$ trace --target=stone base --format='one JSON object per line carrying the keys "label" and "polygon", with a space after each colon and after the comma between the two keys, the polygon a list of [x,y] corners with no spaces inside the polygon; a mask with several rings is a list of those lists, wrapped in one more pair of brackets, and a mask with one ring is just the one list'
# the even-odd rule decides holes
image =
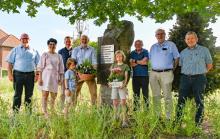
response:
{"label": "stone base", "polygon": [[112,106],[112,101],[111,96],[112,88],[110,88],[106,85],[102,85],[101,83],[100,88],[100,98],[101,100],[100,101],[101,105],[107,105]]}

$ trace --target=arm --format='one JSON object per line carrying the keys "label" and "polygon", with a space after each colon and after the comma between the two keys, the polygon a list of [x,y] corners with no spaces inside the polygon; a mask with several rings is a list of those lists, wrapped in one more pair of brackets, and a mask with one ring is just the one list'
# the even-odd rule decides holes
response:
{"label": "arm", "polygon": [[65,79],[64,84],[65,89],[69,89],[68,84],[68,79]]}
{"label": "arm", "polygon": [[13,72],[12,74],[13,65],[10,63],[8,63],[8,79],[11,81],[13,81]]}
{"label": "arm", "polygon": [[175,70],[177,67],[179,63],[179,58],[177,58],[174,60],[174,64],[173,69]]}
{"label": "arm", "polygon": [[123,84],[121,88],[123,88],[127,86],[128,76],[128,71],[125,71],[125,78],[123,82]]}
{"label": "arm", "polygon": [[148,61],[148,59],[149,58],[145,57],[141,60],[137,60],[136,63],[140,65],[147,65]]}

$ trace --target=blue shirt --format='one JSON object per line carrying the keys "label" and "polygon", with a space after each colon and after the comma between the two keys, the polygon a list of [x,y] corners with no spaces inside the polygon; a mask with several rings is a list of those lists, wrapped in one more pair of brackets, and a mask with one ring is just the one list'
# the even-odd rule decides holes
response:
{"label": "blue shirt", "polygon": [[190,75],[203,74],[207,72],[206,64],[212,64],[212,58],[208,49],[208,48],[201,46],[197,44],[193,49],[187,48],[184,49],[180,54],[180,60],[179,64],[181,67],[181,73],[188,75]]}
{"label": "blue shirt", "polygon": [[62,56],[62,57],[64,65],[64,71],[67,71],[66,64],[66,63],[69,57],[70,59],[72,52],[72,48],[69,49],[69,50],[65,47],[61,49],[57,52]]}
{"label": "blue shirt", "polygon": [[71,91],[75,91],[76,89],[76,76],[73,70],[68,69],[65,73],[65,78],[67,81],[69,90]]}
{"label": "blue shirt", "polygon": [[[148,76],[148,66],[146,65],[141,65],[139,64],[134,67],[132,67],[133,71],[133,76]],[[148,52],[146,49],[142,49],[140,53],[137,53],[136,50],[132,51],[130,54],[130,59],[137,60],[143,60],[141,59],[145,58],[149,59]]]}
{"label": "blue shirt", "polygon": [[161,44],[157,43],[153,45],[152,46],[150,50],[150,54],[149,56],[151,61],[152,69],[159,70],[169,69],[173,69],[173,63],[174,59],[175,59],[179,58],[179,54],[178,50],[176,46],[173,42],[169,41],[165,41]]}
{"label": "blue shirt", "polygon": [[22,72],[31,72],[35,70],[39,61],[40,57],[39,53],[35,50],[30,48],[25,48],[21,45],[18,46],[12,49],[8,56],[6,60],[7,62],[12,64],[13,65],[13,69]]}
{"label": "blue shirt", "polygon": [[88,46],[85,48],[81,47],[83,46],[79,46],[75,48],[74,48],[72,52],[72,56],[71,57],[75,59],[76,59],[77,63],[78,64],[82,64],[84,60],[88,59],[92,64],[92,65],[96,65],[97,63],[96,51],[93,47],[89,46]]}

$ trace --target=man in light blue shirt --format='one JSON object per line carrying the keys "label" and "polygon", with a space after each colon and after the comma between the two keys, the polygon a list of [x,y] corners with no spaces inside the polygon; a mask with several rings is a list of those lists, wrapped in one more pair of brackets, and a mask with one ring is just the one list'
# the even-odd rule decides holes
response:
{"label": "man in light blue shirt", "polygon": [[155,34],[156,38],[157,38],[158,42],[153,45],[152,46],[150,50],[149,56],[151,62],[152,70],[150,73],[150,85],[152,90],[153,100],[154,110],[158,117],[162,116],[161,115],[161,97],[163,91],[165,102],[166,119],[170,119],[173,108],[172,95],[172,87],[173,77],[174,79],[173,71],[176,67],[178,64],[179,57],[179,53],[177,48],[175,44],[173,42],[165,40],[165,31],[162,29],[158,29]]}
{"label": "man in light blue shirt", "polygon": [[[37,79],[34,72],[39,61],[40,57],[37,51],[33,49],[30,48],[28,42],[29,42],[29,38],[28,34],[24,33],[21,36],[20,41],[21,39],[21,45],[18,46],[12,49],[6,60],[8,63],[8,77],[10,81],[13,81],[13,84],[15,92],[14,96],[13,105],[13,109],[14,111],[18,111],[20,107],[21,103],[21,102],[23,87],[24,85],[25,91],[25,105],[29,107],[30,109],[31,98],[33,94],[34,85],[34,81]],[[12,71],[13,68],[13,73]]]}
{"label": "man in light blue shirt", "polygon": [[180,80],[179,96],[178,100],[177,111],[177,120],[181,122],[182,110],[185,104],[186,99],[193,94],[194,100],[195,98],[196,106],[197,110],[195,118],[195,122],[197,126],[201,124],[203,119],[204,106],[204,102],[203,93],[204,93],[207,81],[206,77],[206,73],[213,67],[212,63],[212,59],[209,51],[208,48],[201,46],[197,44],[198,40],[197,33],[191,31],[187,33],[185,37],[185,41],[188,46],[188,47],[183,50],[180,55],[180,60],[181,72],[182,74]]}
{"label": "man in light blue shirt", "polygon": [[[93,47],[89,46],[88,45],[89,40],[88,36],[84,35],[82,35],[81,38],[81,45],[73,49],[71,57],[76,60],[78,65],[82,64],[85,59],[89,60],[96,69],[97,66],[97,60],[96,51]],[[91,102],[93,105],[96,104],[97,96],[97,85],[95,79],[91,79],[93,80],[82,81],[77,84],[76,91],[76,99],[73,100],[77,100],[77,96],[79,95],[81,89],[84,82],[86,82],[89,88],[91,96]],[[74,103],[76,103],[75,101]]]}

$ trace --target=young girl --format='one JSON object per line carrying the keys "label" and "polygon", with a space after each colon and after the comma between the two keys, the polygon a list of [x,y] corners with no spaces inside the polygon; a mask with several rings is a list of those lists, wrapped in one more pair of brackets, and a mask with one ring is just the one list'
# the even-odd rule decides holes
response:
{"label": "young girl", "polygon": [[[112,88],[112,92],[111,97],[113,101],[114,111],[115,115],[115,119],[119,117],[118,112],[120,115],[119,106],[119,101],[121,105],[122,115],[122,127],[126,127],[128,126],[127,122],[126,109],[126,104],[127,88],[126,88],[128,80],[128,73],[130,69],[128,65],[123,63],[126,59],[126,57],[123,51],[119,50],[115,52],[115,61],[112,65],[111,67],[111,71],[110,78],[109,78],[112,82],[111,81],[110,85]],[[120,98],[120,102],[118,99]],[[119,95],[119,98],[118,97]]]}
{"label": "young girl", "polygon": [[65,102],[66,104],[63,111],[65,116],[67,116],[69,110],[70,104],[71,106],[73,102],[74,101],[72,100],[77,98],[73,95],[75,95],[76,87],[76,75],[74,69],[75,71],[76,64],[77,64],[75,60],[71,58],[68,58],[66,65],[67,69],[68,69],[65,73],[65,79],[64,83],[65,89]]}

